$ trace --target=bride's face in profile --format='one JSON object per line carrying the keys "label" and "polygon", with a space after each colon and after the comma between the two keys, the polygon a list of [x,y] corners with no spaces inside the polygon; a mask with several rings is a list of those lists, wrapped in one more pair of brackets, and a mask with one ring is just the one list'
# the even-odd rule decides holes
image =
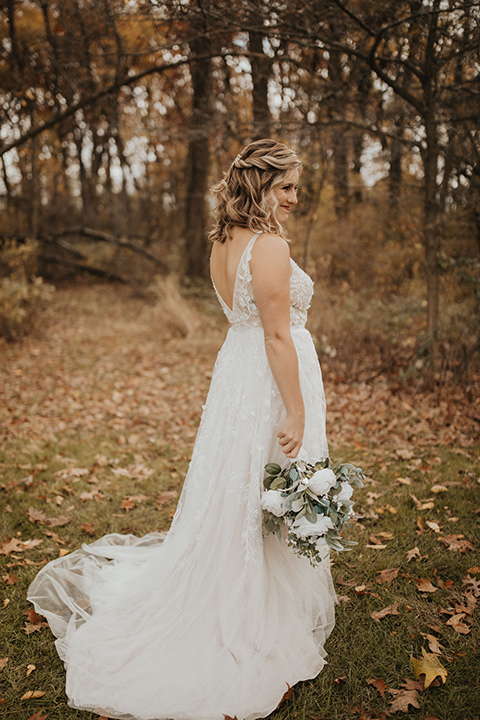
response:
{"label": "bride's face in profile", "polygon": [[295,168],[288,172],[281,184],[274,186],[273,192],[277,205],[275,209],[275,215],[276,219],[281,225],[285,224],[293,207],[298,203],[297,195],[299,179],[299,170]]}

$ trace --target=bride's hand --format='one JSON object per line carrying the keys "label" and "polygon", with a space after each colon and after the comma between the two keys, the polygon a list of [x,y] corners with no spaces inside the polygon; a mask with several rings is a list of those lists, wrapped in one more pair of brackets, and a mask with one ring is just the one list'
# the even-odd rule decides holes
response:
{"label": "bride's hand", "polygon": [[304,430],[304,420],[303,416],[296,416],[287,415],[280,428],[277,434],[278,440],[282,450],[286,456],[292,459],[296,457],[299,451],[302,446]]}

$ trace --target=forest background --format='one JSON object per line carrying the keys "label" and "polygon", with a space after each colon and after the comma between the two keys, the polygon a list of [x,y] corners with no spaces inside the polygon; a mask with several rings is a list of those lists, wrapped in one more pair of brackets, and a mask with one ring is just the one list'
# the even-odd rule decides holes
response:
{"label": "forest background", "polygon": [[[331,661],[319,684],[306,687],[279,710],[279,718],[356,718],[367,720],[403,711],[424,719],[447,708],[449,720],[478,718],[478,624],[474,610],[480,591],[474,539],[478,535],[480,335],[480,1],[472,0],[137,0],[3,0],[0,6],[0,338],[1,500],[0,555],[5,561],[0,629],[8,657],[0,659],[0,699],[10,717],[26,718],[41,702],[52,718],[81,717],[64,706],[62,668],[53,677],[40,658],[55,662],[40,619],[30,612],[23,629],[26,586],[40,564],[110,530],[139,533],[167,528],[186,471],[215,356],[227,328],[208,281],[210,189],[246,142],[269,135],[295,148],[304,163],[298,206],[288,224],[292,255],[317,283],[308,321],[325,374],[331,452],[361,463],[369,476],[353,534],[360,546],[353,564],[339,559],[334,575],[344,592]],[[418,656],[428,638],[428,652],[449,667],[446,687],[429,690],[408,676],[408,651]]]}

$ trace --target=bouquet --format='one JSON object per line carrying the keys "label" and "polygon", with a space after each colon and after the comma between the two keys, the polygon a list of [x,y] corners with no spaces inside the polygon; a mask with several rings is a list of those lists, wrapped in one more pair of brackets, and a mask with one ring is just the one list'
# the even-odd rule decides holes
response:
{"label": "bouquet", "polygon": [[287,530],[287,543],[296,554],[307,556],[313,566],[319,565],[325,553],[325,546],[340,551],[348,549],[358,543],[342,538],[341,532],[353,515],[353,502],[351,498],[354,488],[363,487],[364,476],[362,470],[349,463],[330,463],[329,459],[313,462],[297,458],[285,468],[275,463],[269,463],[264,467],[267,475],[264,481],[265,491],[262,495],[263,521],[263,536],[274,533],[280,541],[283,526]]}

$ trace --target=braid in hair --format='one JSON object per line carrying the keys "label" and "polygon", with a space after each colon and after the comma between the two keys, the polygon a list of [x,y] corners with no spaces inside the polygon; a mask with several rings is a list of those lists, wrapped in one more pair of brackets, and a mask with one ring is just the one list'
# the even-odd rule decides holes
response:
{"label": "braid in hair", "polygon": [[213,212],[214,222],[208,237],[213,241],[224,242],[230,235],[231,229],[234,225],[248,228],[254,232],[260,231],[278,234],[285,238],[284,230],[275,217],[271,203],[272,189],[281,182],[290,170],[301,167],[301,163],[295,152],[283,144],[270,139],[262,139],[247,145],[236,157],[224,177],[211,189],[218,202]]}

